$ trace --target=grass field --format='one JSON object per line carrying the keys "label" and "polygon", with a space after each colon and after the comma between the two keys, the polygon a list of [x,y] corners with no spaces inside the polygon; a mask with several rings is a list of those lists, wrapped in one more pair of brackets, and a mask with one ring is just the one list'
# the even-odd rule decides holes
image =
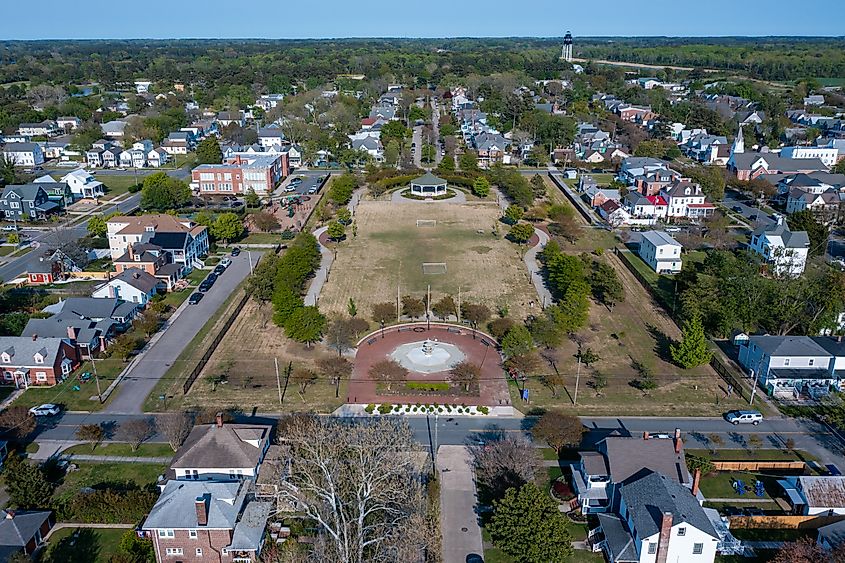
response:
{"label": "grass field", "polygon": [[46,548],[40,552],[37,560],[41,563],[58,563],[73,562],[106,563],[119,552],[119,545],[121,537],[126,533],[128,529],[63,528],[52,534]]}
{"label": "grass field", "polygon": [[137,183],[142,183],[144,178],[151,173],[146,171],[143,172],[139,171],[136,178],[135,174],[121,175],[102,175],[97,178],[102,182],[106,188],[106,193],[104,199],[109,200],[128,192],[129,188]]}
{"label": "grass field", "polygon": [[282,242],[280,234],[276,233],[252,233],[247,236],[236,243],[235,245],[244,244],[278,244]]}
{"label": "grass field", "polygon": [[[269,304],[262,308],[250,299],[208,362],[206,368],[183,401],[185,405],[196,405],[222,407],[234,406],[245,411],[255,408],[262,410],[302,412],[316,411],[329,412],[342,404],[345,397],[346,380],[340,383],[339,398],[335,398],[335,387],[329,381],[321,379],[310,385],[301,394],[299,386],[291,382],[287,387],[283,404],[280,408],[274,359],[278,360],[281,384],[284,388],[287,367],[292,362],[294,368],[314,369],[317,358],[334,353],[319,344],[309,349],[285,337],[281,328],[273,324],[270,318],[272,311]],[[227,383],[214,385],[208,377],[228,373]]]}
{"label": "grass field", "polygon": [[[451,203],[408,203],[398,204],[382,201],[362,201],[356,210],[357,236],[348,238],[339,245],[335,262],[319,301],[320,309],[328,314],[345,312],[349,297],[353,298],[364,315],[368,315],[374,303],[395,301],[398,287],[401,294],[423,297],[430,283],[433,302],[447,293],[457,298],[460,289],[462,302],[482,302],[495,312],[500,306],[507,306],[512,316],[522,318],[527,314],[529,302],[538,300],[521,257],[524,249],[502,238],[508,227],[498,222],[500,214],[498,206],[493,202],[459,204]],[[423,263],[445,263],[446,272],[425,274]],[[438,221],[436,226],[417,226],[417,219]],[[494,227],[498,228],[499,234],[494,236]]]}
{"label": "grass field", "polygon": [[112,442],[105,442],[100,444],[92,451],[90,444],[83,444],[72,446],[61,453],[66,454],[96,455],[107,456],[151,457],[171,457],[175,454],[169,444],[163,443],[145,443],[140,445],[137,451],[132,452],[129,444]]}
{"label": "grass field", "polygon": [[109,483],[116,483],[121,484],[130,482],[139,486],[143,486],[155,483],[159,475],[163,474],[166,468],[166,464],[148,463],[105,463],[77,462],[78,469],[66,474],[62,483],[57,489],[54,495],[54,500],[66,499],[75,495],[83,488],[100,486]]}

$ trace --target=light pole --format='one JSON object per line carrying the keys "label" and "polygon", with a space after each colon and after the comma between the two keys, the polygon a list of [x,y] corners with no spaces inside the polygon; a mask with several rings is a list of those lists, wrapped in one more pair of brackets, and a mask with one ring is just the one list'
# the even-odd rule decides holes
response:
{"label": "light pole", "polygon": [[580,349],[577,358],[576,384],[575,387],[573,401],[573,405],[577,405],[578,390],[579,386],[580,376],[580,370],[581,356]]}

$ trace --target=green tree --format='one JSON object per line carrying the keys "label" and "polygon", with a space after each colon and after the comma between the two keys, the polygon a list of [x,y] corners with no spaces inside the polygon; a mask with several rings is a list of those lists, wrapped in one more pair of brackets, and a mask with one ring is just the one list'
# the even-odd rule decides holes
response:
{"label": "green tree", "polygon": [[588,367],[592,364],[600,360],[600,355],[588,346],[583,352],[579,352],[580,361]]}
{"label": "green tree", "polygon": [[348,225],[351,223],[352,217],[350,210],[346,207],[341,207],[336,213],[337,221],[343,225]]}
{"label": "green tree", "polygon": [[845,159],[841,159],[832,167],[831,172],[839,174],[845,174]]}
{"label": "green tree", "polygon": [[490,191],[490,184],[488,180],[484,176],[480,176],[473,182],[472,191],[473,195],[478,197],[485,198],[489,195]]}
{"label": "green tree", "polygon": [[358,186],[358,180],[354,174],[348,173],[332,179],[328,194],[330,201],[339,206],[345,206],[351,199],[353,192]]}
{"label": "green tree", "polygon": [[438,166],[438,171],[449,172],[455,172],[455,165],[454,156],[450,153],[446,153],[443,157]]}
{"label": "green tree", "polygon": [[560,455],[565,448],[578,448],[587,429],[577,416],[564,414],[558,411],[550,410],[543,414],[531,430],[532,437],[537,441],[544,441]]}
{"label": "green tree", "polygon": [[8,235],[7,235],[6,239],[7,243],[11,244],[16,245],[20,244],[21,239],[19,234],[17,232],[13,232]]}
{"label": "green tree", "polygon": [[15,162],[10,158],[6,158],[4,154],[0,154],[0,184],[8,185],[9,184],[16,184],[16,175]]}
{"label": "green tree", "polygon": [[9,455],[3,466],[3,473],[6,491],[10,498],[10,505],[22,509],[43,509],[49,507],[54,489],[54,485],[49,482],[44,472],[39,465],[30,463],[14,453]]}
{"label": "green tree", "polygon": [[533,194],[535,198],[541,198],[545,197],[546,193],[546,184],[543,178],[540,174],[535,174],[531,179],[530,183]]}
{"label": "green tree", "polygon": [[401,150],[399,142],[395,139],[392,139],[386,144],[384,152],[385,165],[389,167],[394,167],[398,164]]}
{"label": "green tree", "polygon": [[296,341],[303,343],[309,348],[322,337],[326,327],[326,319],[315,306],[303,306],[293,311],[287,320],[284,325],[286,335]]}
{"label": "green tree", "polygon": [[285,327],[288,320],[293,314],[296,311],[304,306],[304,302],[297,292],[287,284],[278,284],[274,290],[272,299],[274,312],[273,317],[273,322],[278,326]]}
{"label": "green tree", "polygon": [[127,530],[121,537],[119,544],[119,548],[120,552],[127,555],[132,563],[143,563],[155,560],[154,548],[151,540],[144,538],[140,538],[134,530]]}
{"label": "green tree", "polygon": [[246,207],[256,208],[259,207],[261,202],[260,198],[252,187],[250,187],[247,192],[244,199]]}
{"label": "green tree", "polygon": [[345,229],[344,225],[337,221],[333,221],[327,226],[327,231],[329,238],[335,241],[339,241],[344,237],[345,233]]}
{"label": "green tree", "polygon": [[522,219],[525,213],[524,209],[520,206],[516,205],[509,205],[504,212],[504,216],[511,224],[515,224],[517,222]]}
{"label": "green tree", "polygon": [[685,369],[689,369],[709,362],[711,358],[712,354],[709,348],[700,317],[696,315],[686,320],[682,330],[682,340],[677,343],[673,343],[670,347],[671,357],[676,364]]}
{"label": "green tree", "polygon": [[535,230],[532,224],[525,223],[519,223],[512,226],[508,233],[508,237],[515,242],[522,244],[528,242],[534,234]]}
{"label": "green tree", "polygon": [[473,151],[467,150],[458,157],[458,162],[461,170],[465,172],[474,172],[478,170],[478,155]]}
{"label": "green tree", "polygon": [[524,355],[530,353],[534,347],[531,335],[527,327],[522,324],[516,324],[510,329],[501,341],[502,351],[506,357],[511,357]]}
{"label": "green tree", "polygon": [[185,182],[169,176],[164,172],[157,172],[146,177],[143,182],[141,193],[141,207],[145,209],[161,211],[180,208],[191,200],[191,189]]}
{"label": "green tree", "polygon": [[405,139],[410,136],[410,130],[397,120],[391,120],[382,127],[380,134],[380,138],[383,144],[385,145],[389,144],[392,140],[396,140],[399,145],[403,144]]}
{"label": "green tree", "polygon": [[197,146],[196,150],[197,164],[220,164],[222,161],[222,151],[220,147],[218,139],[215,135],[212,135],[202,140]]}
{"label": "green tree", "polygon": [[829,227],[818,221],[811,210],[804,210],[792,214],[788,216],[788,224],[791,231],[806,231],[810,241],[809,255],[813,256],[820,256],[826,253],[830,231]]}
{"label": "green tree", "polygon": [[589,281],[592,293],[596,299],[603,303],[611,312],[615,304],[624,300],[624,288],[614,268],[608,264],[596,261]]}
{"label": "green tree", "polygon": [[269,254],[261,259],[247,280],[246,286],[246,290],[249,295],[262,306],[272,300],[275,289],[275,280],[277,273],[279,258],[276,254],[268,253]]}
{"label": "green tree", "polygon": [[245,230],[241,218],[235,213],[228,212],[218,216],[211,228],[211,233],[214,237],[227,243],[229,241],[235,240],[242,236]]}
{"label": "green tree", "polygon": [[449,316],[456,315],[457,307],[453,298],[449,295],[446,295],[439,300],[431,305],[431,310],[435,315],[445,321]]}
{"label": "green tree", "polygon": [[508,489],[503,498],[493,502],[493,514],[487,528],[494,544],[518,563],[544,563],[554,561],[565,561],[572,553],[572,537],[569,531],[565,515],[558,510],[557,504],[546,492],[540,490],[534,483],[528,483],[518,488]]}
{"label": "green tree", "polygon": [[107,226],[102,214],[97,214],[90,217],[87,224],[87,231],[90,236],[97,237],[105,237],[107,233]]}

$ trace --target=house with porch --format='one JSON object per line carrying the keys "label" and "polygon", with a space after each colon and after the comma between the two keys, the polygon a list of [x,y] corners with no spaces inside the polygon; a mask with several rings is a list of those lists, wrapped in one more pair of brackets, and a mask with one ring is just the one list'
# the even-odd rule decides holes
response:
{"label": "house with porch", "polygon": [[6,185],[0,196],[0,208],[6,220],[23,221],[45,220],[50,214],[60,211],[60,206],[55,202],[50,200],[46,190],[37,183],[18,185]]}
{"label": "house with porch", "polygon": [[31,386],[51,386],[65,379],[79,364],[79,359],[75,348],[64,338],[33,336],[0,337],[0,368],[4,384],[13,385],[17,388],[27,388]]}
{"label": "house with porch", "polygon": [[762,225],[753,231],[749,247],[752,251],[760,255],[771,266],[773,274],[791,277],[799,276],[803,273],[809,252],[810,241],[808,234],[804,231],[791,231],[782,215],[778,215],[775,224]]}
{"label": "house with porch", "polygon": [[144,306],[156,295],[159,282],[155,276],[137,268],[129,268],[95,289],[92,293],[92,297],[100,298],[119,299]]}
{"label": "house with porch", "polygon": [[70,189],[74,197],[78,199],[83,198],[95,199],[104,196],[104,188],[103,183],[95,179],[93,175],[82,167],[63,176],[60,181],[66,183]]}

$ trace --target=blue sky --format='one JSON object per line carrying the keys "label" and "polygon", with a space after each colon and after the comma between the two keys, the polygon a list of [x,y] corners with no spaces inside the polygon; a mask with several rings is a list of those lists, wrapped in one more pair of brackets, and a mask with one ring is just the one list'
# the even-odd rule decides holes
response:
{"label": "blue sky", "polygon": [[569,29],[576,36],[610,36],[839,35],[845,34],[845,3],[841,0],[804,0],[797,4],[792,0],[612,0],[536,0],[529,2],[493,0],[424,0],[420,1],[320,0],[314,2],[280,1],[238,3],[227,0],[147,0],[123,2],[112,0],[43,0],[23,2],[7,0],[0,11],[0,39],[121,38],[259,38],[521,36],[560,37]]}

